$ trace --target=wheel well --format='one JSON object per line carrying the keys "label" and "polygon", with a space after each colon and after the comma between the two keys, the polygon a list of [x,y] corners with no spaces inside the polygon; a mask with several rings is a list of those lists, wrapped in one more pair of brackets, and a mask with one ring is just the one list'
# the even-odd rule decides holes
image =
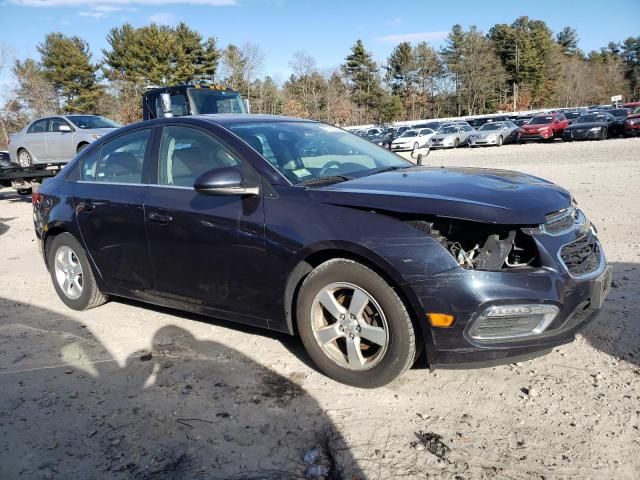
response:
{"label": "wheel well", "polygon": [[89,142],[83,141],[79,143],[76,149],[77,153],[78,153],[83,146],[85,146],[89,145]]}
{"label": "wheel well", "polygon": [[48,230],[47,229],[47,234],[44,241],[44,251],[45,263],[48,268],[48,251],[51,241],[57,236],[68,231],[61,227],[54,227]]}
{"label": "wheel well", "polygon": [[417,332],[421,334],[416,336],[417,341],[422,341],[422,335],[423,331],[416,317],[415,303],[411,302],[407,294],[389,274],[382,268],[364,256],[349,251],[329,249],[312,253],[297,265],[292,272],[289,277],[285,292],[285,309],[287,325],[290,334],[297,335],[297,322],[296,313],[297,295],[304,280],[309,273],[318,266],[327,261],[338,258],[342,258],[355,261],[369,268],[385,280],[394,290],[398,295],[404,304]]}

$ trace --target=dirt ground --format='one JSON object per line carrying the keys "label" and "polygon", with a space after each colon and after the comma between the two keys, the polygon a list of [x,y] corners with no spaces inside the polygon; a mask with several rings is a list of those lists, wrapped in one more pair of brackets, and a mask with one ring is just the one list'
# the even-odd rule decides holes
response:
{"label": "dirt ground", "polygon": [[422,478],[468,479],[485,478],[575,478],[636,479],[640,470],[640,262],[640,139],[598,142],[437,151],[426,157],[430,165],[470,165],[516,169],[545,177],[571,190],[597,228],[615,273],[614,287],[601,315],[573,342],[539,359],[493,368],[474,370],[430,370],[418,365],[391,385],[370,392],[332,382],[313,368],[296,338],[118,299],[89,312],[72,312],[59,301],[35,245],[30,199],[21,198],[9,189],[0,190],[0,479],[214,479],[337,478],[351,479]]}

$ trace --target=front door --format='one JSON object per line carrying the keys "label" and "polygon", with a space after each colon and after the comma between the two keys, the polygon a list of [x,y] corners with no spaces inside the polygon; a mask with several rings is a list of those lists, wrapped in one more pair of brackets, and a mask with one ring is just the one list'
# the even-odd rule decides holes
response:
{"label": "front door", "polygon": [[246,197],[238,196],[215,196],[198,193],[193,188],[193,182],[203,173],[219,167],[235,167],[241,170],[245,178],[258,182],[257,173],[219,140],[210,133],[197,127],[183,125],[165,125],[162,134],[158,159],[157,185],[150,186],[145,202],[146,220],[150,252],[155,274],[156,288],[159,294],[171,300],[191,304],[204,312],[262,326],[267,325],[264,318],[263,271],[265,252],[263,200],[261,196]]}
{"label": "front door", "polygon": [[109,141],[88,153],[82,161],[80,176],[74,190],[74,204],[78,224],[86,249],[94,262],[102,279],[110,285],[128,290],[144,292],[153,290],[153,276],[148,252],[143,205],[147,187],[143,181],[143,171],[151,130],[147,128],[126,133]]}
{"label": "front door", "polygon": [[[76,154],[76,146],[74,140],[74,129],[67,121],[59,117],[54,117],[49,120],[48,131],[45,136],[46,140],[47,154],[51,161],[60,162],[67,162],[73,158]],[[70,131],[60,131],[60,126],[66,126],[70,128]]]}

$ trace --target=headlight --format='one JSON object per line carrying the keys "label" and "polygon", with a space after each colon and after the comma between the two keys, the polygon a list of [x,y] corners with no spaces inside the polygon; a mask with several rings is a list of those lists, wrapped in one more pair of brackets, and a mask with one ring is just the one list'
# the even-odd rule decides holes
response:
{"label": "headlight", "polygon": [[97,134],[92,134],[92,136],[94,139],[98,139],[103,135]]}
{"label": "headlight", "polygon": [[542,127],[538,128],[538,131],[541,132],[548,129],[550,127]]}
{"label": "headlight", "polygon": [[594,127],[589,129],[590,132],[596,132],[602,129],[600,128],[602,127]]}

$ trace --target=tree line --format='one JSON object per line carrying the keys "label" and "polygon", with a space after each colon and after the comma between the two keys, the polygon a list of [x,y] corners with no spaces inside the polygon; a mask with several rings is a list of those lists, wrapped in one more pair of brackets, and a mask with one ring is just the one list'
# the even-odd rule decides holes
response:
{"label": "tree line", "polygon": [[[238,90],[250,100],[253,112],[312,118],[343,125],[468,115],[546,107],[567,107],[609,102],[611,95],[620,94],[627,100],[640,97],[640,36],[610,43],[599,50],[586,53],[578,48],[578,32],[569,26],[556,34],[542,21],[520,16],[512,24],[496,24],[485,33],[474,26],[466,29],[454,24],[441,49],[436,49],[424,42],[414,44],[403,42],[395,46],[386,61],[376,62],[361,39],[355,42],[340,67],[322,72],[313,57],[304,51],[296,51],[290,60],[291,76],[281,83],[264,73],[264,54],[256,44],[218,46],[216,37],[206,38],[183,23],[173,27],[153,24],[137,28],[127,24],[111,29],[107,37],[107,45],[96,62],[85,39],[50,32],[37,47],[39,57],[15,61],[11,66],[16,86],[2,110],[0,118],[5,131],[14,131],[34,117],[58,113],[98,113],[124,123],[136,122],[141,116],[141,95],[146,86],[191,83],[222,83]],[[6,51],[0,57],[0,68],[6,67]]]}

